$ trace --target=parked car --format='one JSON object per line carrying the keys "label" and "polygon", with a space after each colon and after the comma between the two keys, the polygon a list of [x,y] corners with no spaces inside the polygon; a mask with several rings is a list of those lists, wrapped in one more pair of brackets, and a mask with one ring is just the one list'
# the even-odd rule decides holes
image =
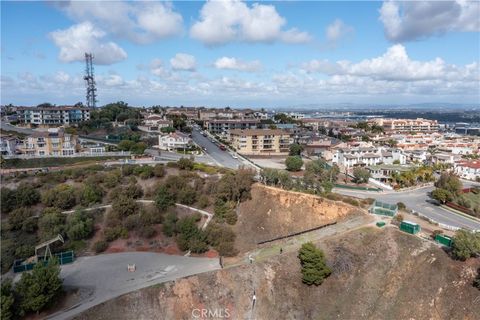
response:
{"label": "parked car", "polygon": [[223,145],[219,145],[219,148],[223,151],[227,150],[225,149],[227,148]]}

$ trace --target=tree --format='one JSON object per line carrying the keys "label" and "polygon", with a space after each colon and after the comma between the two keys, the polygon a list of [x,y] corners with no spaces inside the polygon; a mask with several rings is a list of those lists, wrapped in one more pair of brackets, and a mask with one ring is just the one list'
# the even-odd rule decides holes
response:
{"label": "tree", "polygon": [[69,209],[76,205],[75,189],[71,186],[67,184],[60,184],[54,188],[47,191],[42,195],[42,201],[46,206],[51,207],[56,207],[62,209]]}
{"label": "tree", "polygon": [[367,169],[359,168],[355,168],[353,171],[354,181],[358,184],[363,183],[367,183],[370,177],[370,173]]}
{"label": "tree", "polygon": [[40,195],[38,191],[32,186],[27,184],[21,184],[16,190],[16,201],[18,206],[29,206],[37,204],[40,200]]}
{"label": "tree", "polygon": [[469,231],[461,229],[456,232],[454,238],[453,236],[452,252],[455,258],[462,260],[465,260],[469,258],[480,254],[480,233],[476,233]]}
{"label": "tree", "polygon": [[100,185],[98,184],[86,184],[81,191],[80,201],[82,205],[87,206],[88,206],[95,203],[99,203],[101,202],[103,198],[104,192]]}
{"label": "tree", "polygon": [[21,229],[27,219],[32,216],[32,212],[27,208],[23,207],[11,211],[8,217],[8,225],[10,230],[17,230]]}
{"label": "tree", "polygon": [[447,190],[440,188],[438,188],[432,191],[432,197],[436,200],[437,200],[443,204],[444,204],[449,201],[451,201],[453,197],[451,193]]}
{"label": "tree", "polygon": [[289,171],[299,171],[303,165],[303,161],[301,157],[299,156],[288,156],[285,161],[286,169]]}
{"label": "tree", "polygon": [[65,215],[61,213],[58,209],[54,208],[48,208],[44,210],[44,211],[38,222],[39,231],[39,235],[42,240],[48,240],[58,235],[58,234],[65,235]]}
{"label": "tree", "polygon": [[13,210],[17,206],[16,197],[16,192],[13,190],[8,188],[2,187],[0,192],[1,194],[1,212],[3,213],[7,213]]}
{"label": "tree", "polygon": [[304,149],[302,145],[295,143],[293,144],[291,144],[289,148],[289,155],[292,156],[300,156],[303,150]]}
{"label": "tree", "polygon": [[168,186],[163,185],[158,188],[158,189],[156,193],[155,201],[156,207],[162,211],[166,211],[169,207],[174,205],[175,203],[175,199],[172,195],[167,187]]}
{"label": "tree", "polygon": [[130,151],[134,154],[140,154],[138,155],[144,154],[145,149],[148,147],[146,143],[142,142],[136,142],[130,149]]}
{"label": "tree", "polygon": [[76,212],[68,216],[67,219],[66,231],[67,235],[70,240],[80,240],[89,238],[93,234],[94,228],[94,222],[92,218],[88,216],[86,212],[81,210],[77,210]]}
{"label": "tree", "polygon": [[119,150],[124,151],[129,151],[134,147],[135,143],[134,141],[128,140],[123,140],[119,142],[118,146],[117,146]]}
{"label": "tree", "polygon": [[300,260],[301,265],[302,281],[308,285],[313,285],[311,284],[319,285],[330,275],[332,271],[326,264],[324,255],[323,251],[319,249],[311,242],[306,242],[308,243],[303,244],[299,252],[298,257]]}
{"label": "tree", "polygon": [[62,280],[60,277],[60,268],[56,259],[50,259],[46,265],[42,263],[37,263],[31,272],[25,272],[16,286],[16,291],[19,297],[21,313],[33,312],[37,312],[51,305],[62,292]]}
{"label": "tree", "polygon": [[194,167],[194,163],[191,159],[185,158],[182,157],[182,158],[178,160],[177,164],[179,169],[184,170],[192,170]]}
{"label": "tree", "polygon": [[127,216],[135,214],[138,209],[138,205],[134,198],[128,196],[124,194],[123,194],[119,196],[113,201],[112,206],[113,211],[117,213],[120,217],[127,217]]}
{"label": "tree", "polygon": [[444,189],[450,192],[454,197],[458,196],[461,192],[462,186],[462,184],[460,180],[457,176],[452,173],[443,172],[435,184],[436,187],[439,188]]}
{"label": "tree", "polygon": [[173,212],[169,212],[166,216],[164,221],[162,225],[162,230],[165,235],[169,237],[172,237],[176,232],[176,224],[178,220],[178,219],[177,215]]}
{"label": "tree", "polygon": [[166,170],[164,166],[165,165],[160,164],[156,164],[153,169],[153,173],[155,177],[162,177],[166,175]]}
{"label": "tree", "polygon": [[15,300],[14,295],[12,284],[11,280],[7,279],[2,279],[1,290],[1,319],[8,320],[13,319],[14,315],[14,308],[13,310]]}

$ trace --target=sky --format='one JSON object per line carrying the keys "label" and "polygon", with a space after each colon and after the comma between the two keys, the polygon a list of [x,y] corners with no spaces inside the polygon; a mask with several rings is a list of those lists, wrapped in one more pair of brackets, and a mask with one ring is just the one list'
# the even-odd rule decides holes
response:
{"label": "sky", "polygon": [[32,105],[48,102],[59,105],[85,102],[84,52],[93,53],[99,105],[121,100],[135,106],[160,105],[164,106],[259,107],[269,108],[310,105],[353,104],[389,105],[431,103],[480,104],[480,1],[402,1],[390,0],[386,1],[251,2],[235,1],[182,2],[72,1],[40,2],[1,1],[1,104]]}

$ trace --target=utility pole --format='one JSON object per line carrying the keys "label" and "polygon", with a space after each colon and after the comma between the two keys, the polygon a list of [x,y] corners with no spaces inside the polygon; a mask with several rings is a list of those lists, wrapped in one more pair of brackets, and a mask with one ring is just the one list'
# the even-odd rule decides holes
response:
{"label": "utility pole", "polygon": [[96,99],[96,85],[94,77],[93,58],[93,54],[91,53],[85,53],[85,64],[86,62],[85,74],[84,78],[86,86],[86,103],[88,108],[95,108],[97,100]]}

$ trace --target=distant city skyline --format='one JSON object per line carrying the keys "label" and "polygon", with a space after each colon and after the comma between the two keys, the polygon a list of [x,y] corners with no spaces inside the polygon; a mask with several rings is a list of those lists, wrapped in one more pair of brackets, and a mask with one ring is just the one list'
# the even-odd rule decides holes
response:
{"label": "distant city skyline", "polygon": [[353,2],[249,2],[235,1],[201,2],[129,2],[121,1],[1,2],[1,104],[35,105],[45,102],[61,105],[85,102],[84,67],[84,52],[93,52],[99,105],[121,100],[136,106],[164,105],[189,106],[280,108],[289,106],[350,104],[363,105],[402,105],[432,103],[479,106],[480,102],[480,2],[456,1],[406,2],[391,1]]}

